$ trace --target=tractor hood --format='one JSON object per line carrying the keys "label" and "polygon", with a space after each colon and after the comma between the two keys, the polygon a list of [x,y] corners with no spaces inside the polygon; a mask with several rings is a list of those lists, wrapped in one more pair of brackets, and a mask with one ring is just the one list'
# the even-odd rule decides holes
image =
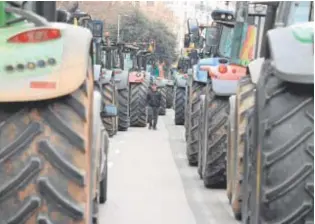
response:
{"label": "tractor hood", "polygon": [[[84,28],[62,23],[51,23],[46,27],[35,27],[28,23],[22,23],[16,26],[0,28],[0,102],[34,101],[55,98],[68,94],[74,91],[85,81],[88,70],[92,73],[93,68],[89,69],[89,57],[90,45],[92,38],[91,32]],[[46,41],[32,43],[27,40],[31,35],[22,35],[14,39],[21,42],[8,42],[8,39],[20,34],[26,31],[36,33],[31,37],[39,39],[37,35],[43,35],[46,29],[54,29],[59,30],[60,36],[55,39],[51,39]]]}

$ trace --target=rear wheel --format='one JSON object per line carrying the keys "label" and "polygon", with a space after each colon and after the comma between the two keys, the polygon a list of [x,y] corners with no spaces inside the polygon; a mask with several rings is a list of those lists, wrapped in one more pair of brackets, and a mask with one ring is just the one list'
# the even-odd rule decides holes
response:
{"label": "rear wheel", "polygon": [[205,128],[205,108],[205,97],[203,94],[201,97],[201,103],[200,112],[201,110],[200,117],[200,124],[199,129],[200,141],[198,155],[198,167],[197,171],[201,179],[203,178],[202,174],[203,166],[202,168],[203,163],[202,158],[204,147],[204,139],[206,131]]}
{"label": "rear wheel", "polygon": [[256,180],[256,196],[252,198],[254,201],[253,206],[249,207],[249,214],[246,218],[247,223],[257,223],[257,220],[264,220],[265,223],[313,223],[314,217],[314,109],[314,85],[298,84],[284,82],[273,75],[270,70],[271,66],[269,61],[265,61],[262,71],[263,72],[256,86],[256,95],[254,125],[254,149],[257,149],[254,164],[257,164],[255,172]]}
{"label": "rear wheel", "polygon": [[207,138],[206,153],[205,161],[206,161],[205,171],[203,177],[205,187],[210,188],[221,188],[226,187],[226,161],[227,139],[227,134],[228,114],[229,102],[228,97],[224,97],[216,96],[213,91],[210,91],[210,101],[208,106],[210,115],[208,115],[208,127],[209,129]]}
{"label": "rear wheel", "polygon": [[128,89],[123,89],[118,91],[118,105],[119,103],[118,110],[118,130],[121,131],[127,131],[129,127],[130,123],[129,112],[129,89],[127,88]]}
{"label": "rear wheel", "polygon": [[162,87],[161,89],[160,87],[161,97],[161,103],[159,111],[159,115],[166,115],[166,99],[167,101],[166,96],[166,87]]}
{"label": "rear wheel", "polygon": [[91,204],[93,200],[93,183],[90,176],[94,175],[92,167],[91,149],[93,79],[91,74],[81,87],[67,96],[49,100],[23,103],[0,103],[0,168],[1,172],[0,185],[0,218],[6,223],[24,223],[28,224],[37,223],[80,223],[90,224],[92,220]]}
{"label": "rear wheel", "polygon": [[[107,105],[112,104],[117,105],[116,99],[118,98],[116,96],[117,92],[116,87],[114,83],[107,83],[102,86],[102,97],[104,105]],[[112,117],[108,118],[104,118],[103,121],[106,131],[107,129],[108,134],[111,138],[113,136],[117,133],[117,125],[116,123],[117,117]]]}
{"label": "rear wheel", "polygon": [[191,113],[190,118],[188,122],[190,122],[189,126],[188,139],[186,151],[187,158],[190,166],[195,166],[198,164],[198,155],[200,140],[199,126],[200,124],[200,110],[201,102],[200,97],[203,93],[204,95],[205,84],[197,82],[193,82],[193,84],[191,88],[189,104],[190,112]]}
{"label": "rear wheel", "polygon": [[236,219],[240,220],[242,212],[241,210],[242,202],[242,187],[244,172],[244,161],[245,137],[246,126],[248,125],[247,116],[248,111],[252,109],[254,104],[254,86],[251,81],[250,77],[245,77],[240,80],[238,87],[236,101],[237,106],[236,107],[236,127],[235,131],[236,135],[236,143],[237,145],[236,150],[233,150],[233,155],[232,157],[235,164],[233,162],[233,168],[234,168],[233,172],[232,183],[232,209]]}
{"label": "rear wheel", "polygon": [[186,98],[185,99],[185,124],[184,122],[185,126],[185,138],[186,142],[188,141],[189,125],[190,112],[189,105],[190,105],[189,102],[190,98],[189,100],[189,92],[190,87],[188,85],[185,89]]}
{"label": "rear wheel", "polygon": [[146,100],[148,88],[148,84],[147,86],[145,81],[142,83],[134,83],[130,84],[130,126],[137,127],[145,127],[146,125],[147,112],[146,107]]}
{"label": "rear wheel", "polygon": [[185,121],[185,104],[186,92],[185,88],[181,87],[176,87],[175,96],[175,125],[184,125]]}
{"label": "rear wheel", "polygon": [[167,107],[169,109],[173,107],[174,91],[174,86],[166,86],[166,109]]}

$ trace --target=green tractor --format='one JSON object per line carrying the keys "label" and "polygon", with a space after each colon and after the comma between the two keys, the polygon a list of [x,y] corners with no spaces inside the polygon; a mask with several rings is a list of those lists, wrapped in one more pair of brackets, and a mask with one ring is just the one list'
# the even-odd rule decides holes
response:
{"label": "green tractor", "polygon": [[5,223],[78,223],[83,224],[97,223],[97,212],[98,204],[106,202],[107,182],[107,161],[108,143],[105,136],[106,132],[101,121],[101,117],[116,116],[117,111],[113,105],[101,106],[101,97],[94,74],[92,35],[90,31],[82,27],[76,27],[69,24],[54,22],[59,18],[66,18],[66,14],[62,11],[56,11],[56,2],[0,2],[0,71],[0,130],[0,218]]}
{"label": "green tractor", "polygon": [[234,159],[232,179],[233,183],[232,192],[232,206],[235,214],[242,216],[242,222],[248,224],[267,223],[314,223],[314,206],[313,202],[314,188],[314,147],[314,125],[313,121],[314,107],[314,57],[313,53],[314,33],[314,23],[309,21],[313,21],[313,2],[257,2],[257,6],[266,6],[267,10],[261,44],[255,46],[261,57],[249,63],[247,70],[247,76],[240,80],[235,98],[230,100],[233,108],[231,116],[235,118],[234,125],[236,130],[230,130],[233,143],[232,152]]}

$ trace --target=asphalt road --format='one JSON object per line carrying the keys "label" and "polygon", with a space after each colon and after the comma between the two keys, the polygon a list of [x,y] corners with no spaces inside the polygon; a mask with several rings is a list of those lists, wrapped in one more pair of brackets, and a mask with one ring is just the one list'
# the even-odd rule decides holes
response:
{"label": "asphalt road", "polygon": [[146,128],[130,128],[128,132],[119,132],[111,141],[109,159],[109,175],[108,198],[106,205],[102,205],[100,209],[100,224],[235,224],[237,223],[233,217],[226,195],[225,190],[215,190],[205,189],[202,182],[199,178],[196,168],[188,166],[185,154],[184,126],[174,126],[174,114],[173,110],[168,110],[166,116],[159,116],[158,131],[149,130]]}

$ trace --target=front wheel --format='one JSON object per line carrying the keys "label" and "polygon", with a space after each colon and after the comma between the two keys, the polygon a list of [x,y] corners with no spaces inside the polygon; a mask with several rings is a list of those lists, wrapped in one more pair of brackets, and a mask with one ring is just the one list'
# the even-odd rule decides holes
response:
{"label": "front wheel", "polygon": [[181,87],[176,87],[175,96],[175,125],[184,125],[185,121],[185,110],[186,92],[185,88]]}
{"label": "front wheel", "polygon": [[174,87],[172,86],[166,86],[166,108],[170,109],[171,108],[173,107],[174,95]]}
{"label": "front wheel", "polygon": [[54,99],[23,103],[0,103],[0,187],[0,218],[5,223],[24,223],[28,224],[37,223],[53,223],[56,219],[60,223],[79,223],[90,224],[93,217],[92,212],[88,209],[93,201],[93,177],[92,159],[91,134],[93,122],[91,117],[92,111],[93,78],[91,74],[79,89],[68,95]]}
{"label": "front wheel", "polygon": [[161,97],[161,105],[159,111],[159,115],[166,115],[166,100],[167,100],[166,96],[167,98],[166,93],[166,87],[162,87],[161,89],[160,87]]}
{"label": "front wheel", "polygon": [[226,187],[226,161],[227,141],[228,111],[229,105],[229,101],[227,97],[216,96],[212,90],[210,94],[211,99],[209,107],[207,108],[211,108],[210,113],[208,116],[208,130],[206,150],[206,163],[205,172],[203,176],[204,185],[208,188],[221,188]]}

